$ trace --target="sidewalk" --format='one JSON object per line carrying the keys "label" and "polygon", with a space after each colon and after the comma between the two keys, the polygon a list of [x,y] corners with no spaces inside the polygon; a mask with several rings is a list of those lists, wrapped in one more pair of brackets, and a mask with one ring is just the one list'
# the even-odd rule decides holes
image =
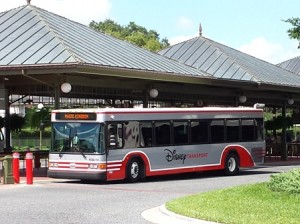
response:
{"label": "sidewalk", "polygon": [[[53,179],[47,177],[47,167],[42,167],[40,168],[34,168],[33,171],[33,185],[36,182],[45,181],[49,181]],[[20,169],[20,184],[25,184],[27,183],[26,174],[26,169]],[[0,185],[4,186],[3,181],[2,169],[0,169],[0,181],[1,179]],[[5,186],[9,186],[16,185],[18,184],[5,184]]]}

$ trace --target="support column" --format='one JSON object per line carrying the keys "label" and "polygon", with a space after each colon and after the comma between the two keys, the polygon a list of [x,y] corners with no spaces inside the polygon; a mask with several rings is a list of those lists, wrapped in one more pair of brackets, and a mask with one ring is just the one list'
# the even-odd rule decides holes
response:
{"label": "support column", "polygon": [[10,133],[10,119],[9,104],[9,100],[8,93],[6,97],[7,99],[5,101],[7,105],[6,104],[5,113],[5,151],[10,152],[11,150]]}
{"label": "support column", "polygon": [[148,108],[149,98],[149,94],[147,90],[145,90],[144,93],[143,108]]}
{"label": "support column", "polygon": [[6,85],[2,85],[2,87],[0,93],[0,108],[4,110],[5,112],[5,119],[4,117],[5,123],[4,125],[5,129],[5,151],[10,152],[11,150],[10,132],[10,119],[9,102],[9,96],[8,89],[4,86]]}
{"label": "support column", "polygon": [[60,109],[60,88],[59,84],[55,84],[54,91],[55,108],[56,109]]}
{"label": "support column", "polygon": [[284,104],[282,108],[282,115],[283,121],[282,128],[281,145],[281,160],[287,161],[286,160],[288,159],[286,143],[286,131],[287,127],[286,114],[286,100],[284,100]]}
{"label": "support column", "polygon": [[9,93],[8,88],[5,84],[6,78],[4,78],[2,83],[0,83],[0,109],[5,111],[4,117],[5,139],[5,145],[4,150],[9,152],[10,150],[11,152],[11,141],[10,134],[11,130],[10,121],[10,112]]}

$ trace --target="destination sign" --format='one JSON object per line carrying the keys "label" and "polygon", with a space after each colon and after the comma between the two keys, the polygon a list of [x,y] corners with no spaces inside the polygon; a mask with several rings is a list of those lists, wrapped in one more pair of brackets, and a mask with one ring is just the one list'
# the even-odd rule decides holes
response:
{"label": "destination sign", "polygon": [[96,120],[96,113],[56,113],[55,117],[57,121],[58,120]]}

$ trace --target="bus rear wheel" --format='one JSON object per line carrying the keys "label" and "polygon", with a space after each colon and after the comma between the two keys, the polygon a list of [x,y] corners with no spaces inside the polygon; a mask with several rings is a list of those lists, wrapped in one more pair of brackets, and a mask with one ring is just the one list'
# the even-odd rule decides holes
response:
{"label": "bus rear wheel", "polygon": [[132,183],[136,182],[141,178],[142,166],[141,162],[136,158],[132,158],[127,165],[127,174],[126,176],[128,181]]}
{"label": "bus rear wheel", "polygon": [[225,165],[225,170],[224,170],[226,175],[230,176],[237,175],[239,172],[239,157],[234,153],[229,153],[227,157],[226,156]]}

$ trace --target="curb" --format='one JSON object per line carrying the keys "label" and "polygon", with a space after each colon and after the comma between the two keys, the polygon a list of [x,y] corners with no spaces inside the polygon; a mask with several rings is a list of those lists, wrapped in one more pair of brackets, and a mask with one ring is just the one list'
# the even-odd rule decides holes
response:
{"label": "curb", "polygon": [[168,216],[176,218],[180,224],[187,223],[205,224],[217,224],[216,222],[206,221],[184,216],[182,215],[177,214],[166,209],[165,204],[164,204],[159,207],[159,208],[162,213]]}
{"label": "curb", "polygon": [[213,222],[196,219],[180,215],[177,214],[166,209],[165,204],[161,205],[161,206],[149,209],[145,211],[141,214],[144,219],[153,223],[158,224],[166,224],[170,223],[175,224],[218,224],[214,222]]}
{"label": "curb", "polygon": [[22,177],[20,178],[20,182],[18,183],[9,184],[5,184],[3,183],[3,179],[1,176],[0,181],[1,179],[0,186],[1,187],[6,187],[4,186],[8,187],[13,186],[13,187],[20,186],[31,186],[37,184],[49,182],[53,181],[55,180],[47,177],[39,177],[35,178],[34,176],[33,181],[33,183],[31,184],[27,184],[27,182],[26,178]]}

